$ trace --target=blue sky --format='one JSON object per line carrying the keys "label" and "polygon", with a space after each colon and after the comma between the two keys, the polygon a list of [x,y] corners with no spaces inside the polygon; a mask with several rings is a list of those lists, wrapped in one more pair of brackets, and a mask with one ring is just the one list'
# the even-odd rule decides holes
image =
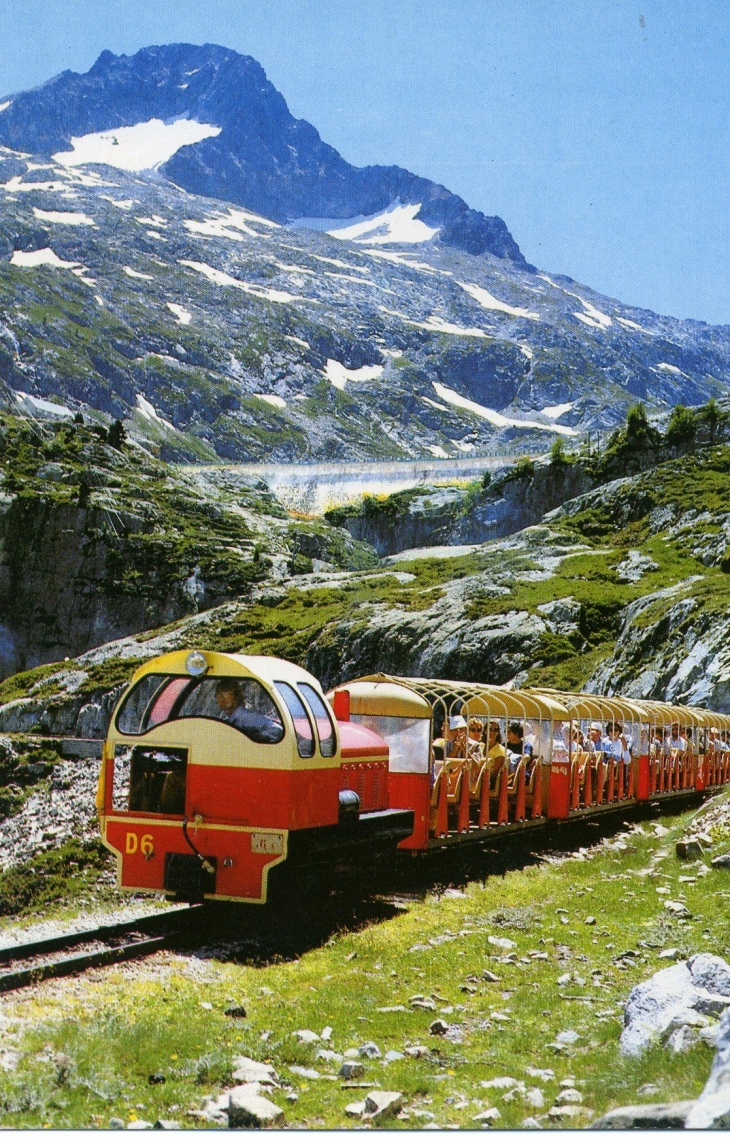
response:
{"label": "blue sky", "polygon": [[446,185],[475,208],[503,217],[528,260],[545,270],[565,273],[605,294],[670,315],[729,324],[728,253],[730,247],[730,6],[723,0],[361,0],[148,0],[1,0],[0,94],[8,94],[41,82],[64,69],[86,71],[103,48],[129,54],[148,44],[179,41],[220,43],[258,58],[296,116],[306,118],[353,164],[398,164]]}

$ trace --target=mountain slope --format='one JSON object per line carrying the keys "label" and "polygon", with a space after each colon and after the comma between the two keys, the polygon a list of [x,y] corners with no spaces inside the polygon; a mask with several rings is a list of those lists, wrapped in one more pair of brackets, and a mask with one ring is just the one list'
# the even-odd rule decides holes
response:
{"label": "mountain slope", "polygon": [[[501,218],[484,216],[443,187],[398,167],[353,167],[323,141],[311,123],[293,118],[283,98],[254,59],[215,45],[177,44],[145,48],[131,57],[103,52],[86,75],[66,71],[34,90],[10,96],[0,117],[0,143],[11,148],[47,156],[84,147],[72,140],[158,120],[158,140],[176,122],[205,124],[210,130],[187,132],[186,145],[158,163],[160,172],[188,191],[233,202],[283,223],[304,217],[346,219],[379,213],[396,203],[420,205],[420,221],[436,229],[440,241],[474,254],[489,252],[526,266],[522,255]],[[119,156],[107,154],[107,161],[123,160],[125,135],[115,138]],[[97,160],[104,141],[97,138]],[[126,169],[146,168],[127,164]]]}
{"label": "mountain slope", "polygon": [[0,405],[28,413],[70,418],[75,411],[125,419],[128,428],[166,457],[198,461],[319,459],[448,456],[506,448],[543,451],[556,435],[603,429],[618,422],[637,398],[659,411],[679,401],[694,405],[728,393],[730,329],[661,317],[621,305],[569,280],[525,271],[512,262],[485,254],[479,258],[433,242],[385,245],[376,231],[345,239],[306,229],[291,230],[261,216],[187,193],[153,175],[42,160],[0,149]]}

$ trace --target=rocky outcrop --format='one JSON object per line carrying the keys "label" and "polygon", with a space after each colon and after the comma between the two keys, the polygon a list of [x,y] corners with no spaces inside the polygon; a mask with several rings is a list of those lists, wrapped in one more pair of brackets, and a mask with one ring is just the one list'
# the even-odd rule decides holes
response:
{"label": "rocky outcrop", "polygon": [[407,549],[431,546],[478,543],[510,535],[539,522],[545,514],[570,499],[585,493],[593,487],[595,479],[583,464],[550,463],[544,461],[511,468],[498,474],[485,485],[426,487],[407,490],[384,499],[369,497],[356,505],[332,510],[325,515],[329,520],[347,529],[353,536],[374,546],[381,556],[394,554]]}
{"label": "rocky outcrop", "polygon": [[624,1015],[625,1026],[621,1036],[621,1050],[626,1057],[637,1057],[654,1042],[662,1041],[677,1052],[678,1034],[686,1044],[700,1039],[694,1032],[709,1027],[711,1017],[719,1017],[730,1005],[730,966],[720,957],[705,953],[700,953],[683,962],[664,969],[632,989],[626,1004]]}
{"label": "rocky outcrop", "polygon": [[0,677],[51,661],[67,658],[135,632],[147,631],[250,592],[255,584],[312,569],[315,558],[325,567],[363,567],[376,561],[373,550],[357,544],[350,535],[321,521],[292,520],[263,483],[230,472],[190,474],[151,458],[130,444],[116,450],[85,424],[38,428],[10,416],[0,419],[0,460],[5,473],[6,492],[0,491]]}

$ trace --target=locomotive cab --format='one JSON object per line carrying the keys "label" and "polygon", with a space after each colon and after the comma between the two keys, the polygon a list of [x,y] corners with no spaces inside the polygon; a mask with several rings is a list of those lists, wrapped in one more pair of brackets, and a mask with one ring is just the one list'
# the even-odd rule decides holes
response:
{"label": "locomotive cab", "polygon": [[[389,849],[412,829],[412,812],[388,809],[387,777],[376,778],[377,766],[388,761],[388,747],[375,732],[353,725],[343,738],[317,682],[305,669],[275,658],[204,652],[174,652],[146,663],[134,675],[113,714],[104,750],[97,800],[103,841],[117,856],[119,885],[126,889],[160,891],[182,899],[212,898],[265,903],[270,871],[285,861],[301,869],[353,859],[358,849],[380,842]],[[347,789],[359,764],[371,770],[364,794]]]}

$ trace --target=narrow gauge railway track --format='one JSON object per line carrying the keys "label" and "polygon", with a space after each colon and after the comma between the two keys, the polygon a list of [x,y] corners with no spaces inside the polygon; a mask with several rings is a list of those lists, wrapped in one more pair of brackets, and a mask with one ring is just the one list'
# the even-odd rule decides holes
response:
{"label": "narrow gauge railway track", "polygon": [[199,913],[199,905],[186,909],[160,913],[130,921],[93,927],[85,930],[15,945],[0,949],[0,992],[7,992],[54,977],[76,975],[86,970],[152,954],[179,941],[196,930]]}

